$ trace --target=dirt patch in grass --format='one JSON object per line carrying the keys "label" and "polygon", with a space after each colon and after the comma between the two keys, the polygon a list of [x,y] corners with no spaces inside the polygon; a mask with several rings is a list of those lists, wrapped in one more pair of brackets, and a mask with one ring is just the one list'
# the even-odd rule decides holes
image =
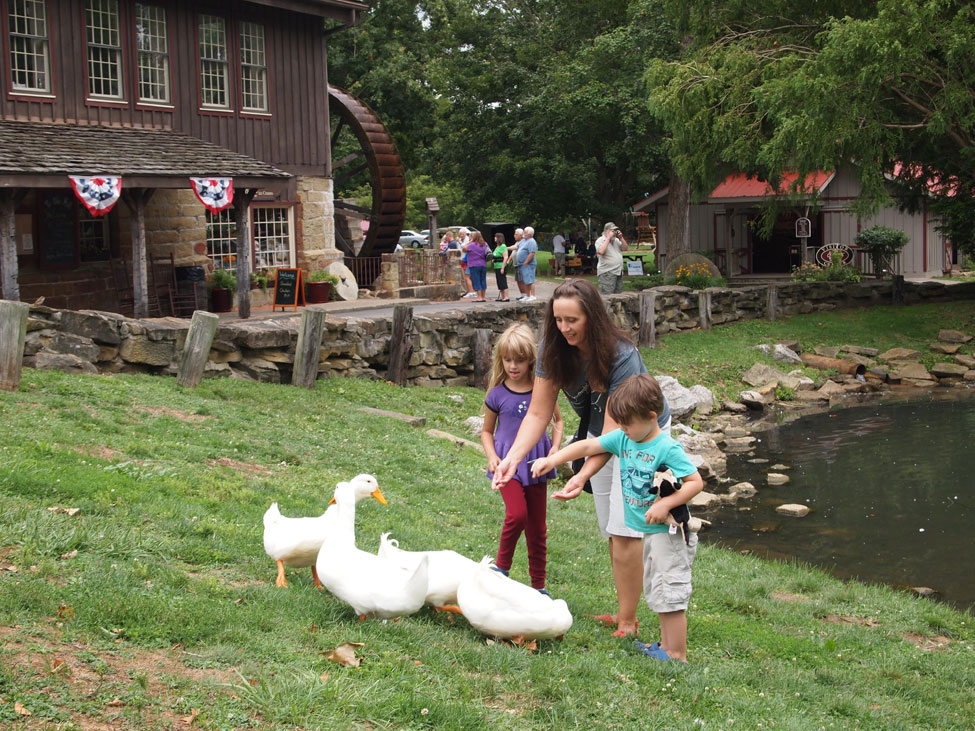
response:
{"label": "dirt patch in grass", "polygon": [[914,633],[903,633],[902,637],[924,651],[934,651],[943,649],[951,644],[951,640],[944,636],[927,637]]}
{"label": "dirt patch in grass", "polygon": [[81,454],[110,461],[115,461],[119,456],[123,454],[121,450],[114,449],[103,445],[90,445],[84,446],[76,447],[76,451]]}
{"label": "dirt patch in grass", "polygon": [[189,414],[178,410],[165,407],[156,407],[140,406],[139,409],[155,416],[170,416],[184,422],[198,423],[206,420],[210,418],[209,416],[197,414]]}
{"label": "dirt patch in grass", "polygon": [[211,466],[217,465],[226,467],[249,474],[255,474],[266,475],[271,473],[270,469],[263,465],[243,462],[229,458],[224,457],[214,460],[208,460],[207,464]]}
{"label": "dirt patch in grass", "polygon": [[202,687],[210,697],[226,691],[217,685],[235,680],[232,670],[201,669],[185,666],[178,646],[167,650],[147,650],[126,646],[108,650],[91,647],[81,642],[67,642],[57,639],[54,630],[26,631],[18,626],[0,628],[0,642],[4,666],[16,684],[33,690],[4,692],[3,703],[18,703],[33,715],[23,715],[21,729],[51,728],[52,718],[43,712],[52,706],[71,718],[72,722],[85,731],[108,729],[188,728],[187,715],[176,708],[188,683]]}
{"label": "dirt patch in grass", "polygon": [[782,592],[773,592],[770,596],[775,599],[791,603],[808,602],[811,600],[807,597],[800,595]]}
{"label": "dirt patch in grass", "polygon": [[855,624],[870,627],[875,627],[881,625],[876,619],[867,617],[868,618],[849,616],[842,616],[831,614],[824,617],[824,622],[825,621],[837,624]]}

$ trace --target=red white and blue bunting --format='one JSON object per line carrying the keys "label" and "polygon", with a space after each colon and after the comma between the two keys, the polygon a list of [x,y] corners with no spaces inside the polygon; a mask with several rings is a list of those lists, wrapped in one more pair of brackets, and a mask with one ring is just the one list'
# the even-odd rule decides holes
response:
{"label": "red white and blue bunting", "polygon": [[122,185],[122,178],[118,176],[99,175],[91,176],[81,176],[69,175],[72,187],[77,197],[86,207],[93,216],[102,216],[108,213],[119,199]]}
{"label": "red white and blue bunting", "polygon": [[233,202],[233,183],[232,178],[212,178],[190,177],[194,192],[205,208],[214,213],[218,213],[228,207]]}

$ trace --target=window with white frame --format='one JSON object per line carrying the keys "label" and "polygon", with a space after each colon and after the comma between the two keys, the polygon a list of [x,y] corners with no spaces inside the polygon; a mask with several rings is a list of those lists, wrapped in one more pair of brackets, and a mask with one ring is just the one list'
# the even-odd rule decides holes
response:
{"label": "window with white frame", "polygon": [[122,51],[118,4],[117,0],[86,0],[86,28],[88,87],[89,97],[118,100],[123,98],[122,73]]}
{"label": "window with white frame", "polygon": [[8,25],[10,49],[11,86],[14,92],[45,93],[51,92],[50,77],[50,59],[49,42],[45,0],[8,0]]}
{"label": "window with white frame", "polygon": [[140,101],[149,103],[166,104],[170,102],[170,82],[168,41],[165,9],[158,6],[135,3],[135,31],[137,55],[138,97]]}
{"label": "window with white frame", "polygon": [[242,109],[248,111],[265,112],[269,111],[267,88],[267,63],[265,45],[264,25],[241,21],[240,28],[241,89],[242,101]]}
{"label": "window with white frame", "polygon": [[199,15],[199,46],[201,99],[203,107],[230,109],[229,85],[229,64],[226,25],[224,18],[208,15]]}
{"label": "window with white frame", "polygon": [[236,224],[232,208],[228,208],[216,213],[207,211],[206,215],[207,245],[207,253],[213,264],[214,269],[236,269]]}
{"label": "window with white frame", "polygon": [[251,211],[255,258],[254,263],[255,270],[294,266],[294,251],[291,232],[293,228],[291,207],[276,207],[256,206]]}

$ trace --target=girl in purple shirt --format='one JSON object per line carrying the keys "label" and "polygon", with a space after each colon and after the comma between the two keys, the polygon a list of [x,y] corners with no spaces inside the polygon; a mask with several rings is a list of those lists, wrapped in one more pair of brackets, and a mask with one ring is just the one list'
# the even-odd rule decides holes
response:
{"label": "girl in purple shirt", "polygon": [[[493,473],[515,439],[531,400],[537,350],[537,341],[529,328],[522,324],[514,324],[507,328],[498,339],[494,348],[492,374],[486,399],[481,441],[488,459],[488,477],[493,480]],[[552,438],[545,434],[517,467],[512,479],[499,488],[505,504],[505,514],[495,566],[507,576],[510,570],[516,545],[521,534],[525,532],[531,586],[544,592],[546,576],[546,525],[547,481],[557,476],[555,470],[533,478],[529,463],[537,458],[554,454],[561,445],[564,427],[557,404],[552,421]]]}

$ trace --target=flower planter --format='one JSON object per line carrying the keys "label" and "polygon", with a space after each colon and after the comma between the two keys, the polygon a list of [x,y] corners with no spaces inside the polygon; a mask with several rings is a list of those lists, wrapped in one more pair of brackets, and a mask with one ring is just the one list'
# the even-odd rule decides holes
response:
{"label": "flower planter", "polygon": [[232,295],[232,291],[228,288],[215,288],[211,289],[211,311],[216,313],[223,312],[231,312],[233,302]]}
{"label": "flower planter", "polygon": [[331,282],[314,282],[310,281],[305,283],[306,301],[309,304],[326,303],[330,300]]}

